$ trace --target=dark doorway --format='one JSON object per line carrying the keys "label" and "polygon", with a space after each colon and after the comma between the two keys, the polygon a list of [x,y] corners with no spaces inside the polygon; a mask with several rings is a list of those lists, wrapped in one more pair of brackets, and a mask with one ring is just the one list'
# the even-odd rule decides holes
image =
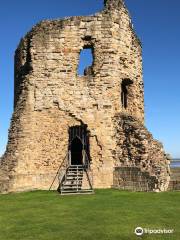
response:
{"label": "dark doorway", "polygon": [[90,159],[90,155],[89,136],[89,132],[87,129],[87,125],[83,125],[85,124],[78,126],[73,126],[69,128],[69,144],[68,148],[69,152],[69,164],[72,165],[86,165],[89,163]]}
{"label": "dark doorway", "polygon": [[82,160],[83,156],[82,155],[83,145],[81,141],[78,137],[75,137],[72,142],[71,145],[71,165],[82,165],[83,163],[83,158]]}

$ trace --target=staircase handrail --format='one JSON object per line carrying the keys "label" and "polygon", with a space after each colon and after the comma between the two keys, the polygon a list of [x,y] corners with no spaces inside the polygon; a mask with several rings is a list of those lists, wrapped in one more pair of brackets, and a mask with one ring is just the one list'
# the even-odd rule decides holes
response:
{"label": "staircase handrail", "polygon": [[[93,170],[92,170],[88,155],[87,154],[85,150],[85,170],[87,174],[88,179],[91,189],[93,189]],[[90,179],[89,173],[91,173],[92,177],[92,179]]]}
{"label": "staircase handrail", "polygon": [[57,172],[50,186],[49,190],[51,190],[52,187],[54,183],[60,172],[60,171],[64,165],[65,163],[65,169],[67,169],[69,164],[68,160],[67,162],[66,160],[70,159],[68,158],[69,152],[67,152],[62,162],[59,167]]}

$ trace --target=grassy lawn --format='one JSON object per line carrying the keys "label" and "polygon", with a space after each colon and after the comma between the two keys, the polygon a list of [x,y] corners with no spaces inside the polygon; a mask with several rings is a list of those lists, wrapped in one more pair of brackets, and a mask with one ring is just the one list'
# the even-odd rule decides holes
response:
{"label": "grassy lawn", "polygon": [[[152,193],[138,193],[114,190],[96,190],[96,194],[92,195],[64,196],[60,196],[56,191],[41,191],[4,195],[0,195],[0,240],[54,240],[113,240],[154,239],[180,239],[180,192]],[[134,229],[138,226],[153,229],[161,228],[174,229],[174,234],[154,235],[143,235],[143,237],[137,237],[134,233]]]}

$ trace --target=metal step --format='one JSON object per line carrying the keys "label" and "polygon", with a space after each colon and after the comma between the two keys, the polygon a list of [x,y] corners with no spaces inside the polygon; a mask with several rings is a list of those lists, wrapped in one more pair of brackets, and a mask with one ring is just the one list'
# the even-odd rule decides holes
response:
{"label": "metal step", "polygon": [[68,187],[62,187],[61,191],[78,191],[82,190],[81,187],[76,188],[78,187],[70,187],[66,186]]}
{"label": "metal step", "polygon": [[74,184],[65,184],[67,183],[63,184],[62,188],[63,187],[77,187],[78,185],[78,187],[82,185],[82,183]]}
{"label": "metal step", "polygon": [[84,171],[75,171],[77,172],[73,171],[70,171],[68,170],[67,174],[75,174],[73,175],[78,174],[83,174]]}
{"label": "metal step", "polygon": [[75,167],[70,166],[69,169],[74,170],[81,170],[85,168],[82,166],[76,166],[78,167],[74,166]]}
{"label": "metal step", "polygon": [[66,177],[65,181],[64,182],[68,181],[71,182],[78,181],[82,181],[83,180],[83,176],[81,177]]}
{"label": "metal step", "polygon": [[68,175],[67,174],[66,179],[68,178],[71,179],[75,179],[80,178],[78,179],[82,178],[81,179],[83,178],[83,174],[81,175],[70,175],[72,174]]}
{"label": "metal step", "polygon": [[[74,176],[68,175],[66,176],[66,180],[73,180],[77,179],[77,177],[73,175]],[[79,179],[82,179],[83,178],[83,174],[82,176],[78,176]]]}
{"label": "metal step", "polygon": [[83,181],[82,177],[81,179],[67,179],[63,182],[66,183],[79,183],[77,182],[82,183],[82,179]]}
{"label": "metal step", "polygon": [[67,175],[76,175],[74,176],[79,175],[83,175],[83,172],[67,172]]}
{"label": "metal step", "polygon": [[61,195],[67,195],[82,194],[93,194],[94,192],[94,190],[90,189],[82,189],[84,190],[72,191],[67,191],[69,190],[66,191],[62,190],[61,193]]}
{"label": "metal step", "polygon": [[74,176],[79,175],[83,175],[83,172],[68,172],[67,175],[71,175]]}

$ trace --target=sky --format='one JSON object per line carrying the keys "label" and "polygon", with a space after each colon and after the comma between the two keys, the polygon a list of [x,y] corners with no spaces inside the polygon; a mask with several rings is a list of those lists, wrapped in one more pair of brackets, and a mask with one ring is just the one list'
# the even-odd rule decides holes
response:
{"label": "sky", "polygon": [[[170,154],[173,158],[180,158],[180,26],[180,0],[124,0],[127,6],[133,21],[134,28],[142,43],[143,49],[143,69],[145,88],[145,123],[147,127],[151,132],[153,136],[164,144],[165,151]],[[7,0],[0,2],[0,34],[1,38],[0,43],[0,156],[5,151],[8,135],[8,131],[13,110],[13,87],[14,56],[14,52],[21,38],[38,22],[45,19],[51,19],[62,18],[66,16],[87,15],[95,13],[103,8],[103,0],[32,0],[28,1],[20,0]]]}

